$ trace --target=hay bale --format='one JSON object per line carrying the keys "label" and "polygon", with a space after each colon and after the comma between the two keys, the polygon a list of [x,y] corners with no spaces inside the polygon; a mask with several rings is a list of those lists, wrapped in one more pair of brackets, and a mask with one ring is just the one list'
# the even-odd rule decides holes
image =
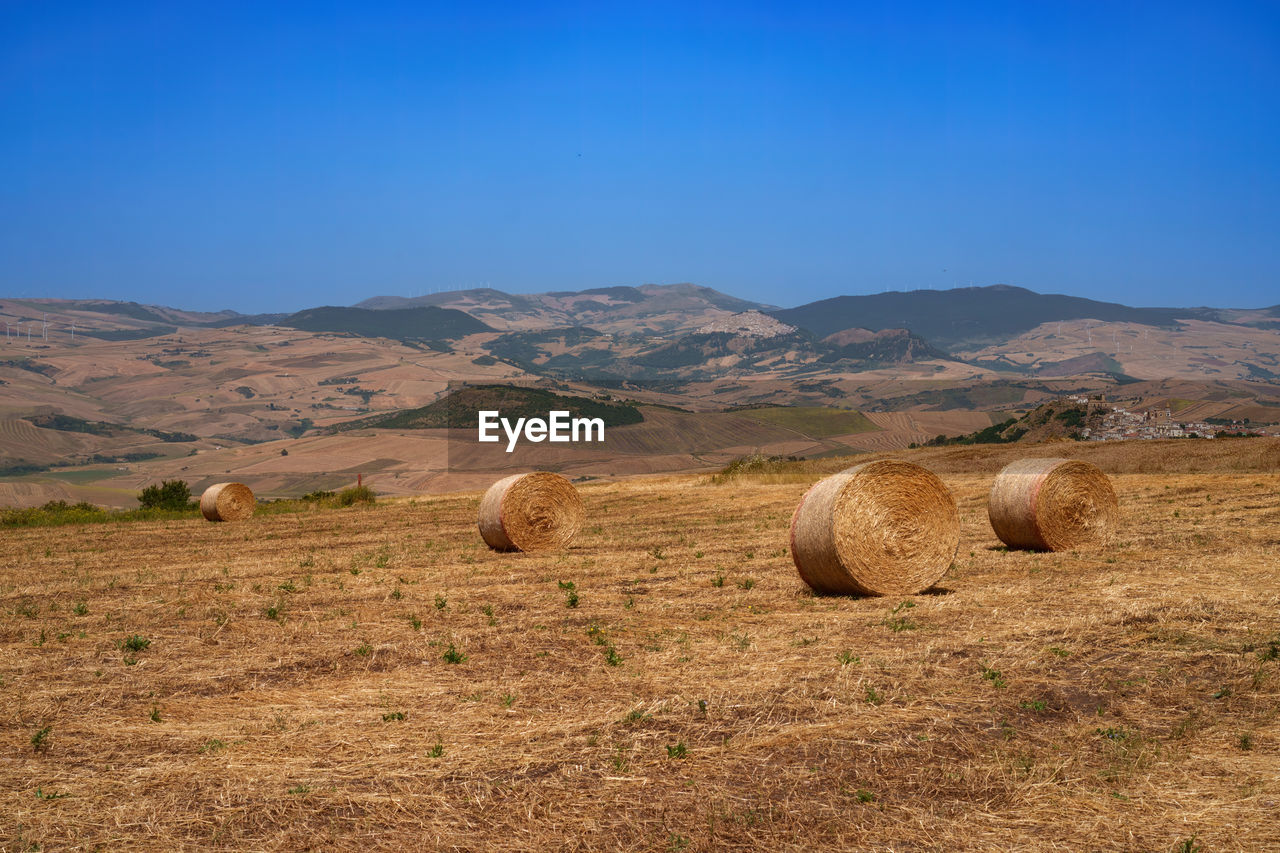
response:
{"label": "hay bale", "polygon": [[989,520],[997,536],[1011,548],[1055,551],[1103,546],[1111,539],[1118,519],[1118,499],[1108,477],[1097,467],[1086,462],[1056,458],[1018,460],[1009,464],[997,475],[990,492],[988,506]]}
{"label": "hay bale", "polygon": [[792,556],[801,578],[816,591],[865,595],[915,594],[928,588],[940,580],[953,562],[959,543],[959,517],[954,497],[935,474],[919,466],[894,459],[857,465],[818,482],[805,495],[793,516],[790,535]]}
{"label": "hay bale", "polygon": [[489,488],[481,500],[478,523],[481,535],[491,548],[502,551],[527,551],[561,549],[568,546],[580,530],[583,514],[582,503],[575,487],[565,477],[549,472],[534,472],[509,476],[498,481]]}
{"label": "hay bale", "polygon": [[256,502],[252,491],[245,484],[230,482],[214,484],[205,490],[200,501],[200,509],[205,519],[216,522],[227,521],[237,521],[250,518],[254,513]]}

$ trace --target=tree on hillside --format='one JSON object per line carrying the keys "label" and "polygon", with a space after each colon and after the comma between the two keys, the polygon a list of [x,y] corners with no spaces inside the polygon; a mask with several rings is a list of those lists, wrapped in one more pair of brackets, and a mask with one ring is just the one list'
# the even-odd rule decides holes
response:
{"label": "tree on hillside", "polygon": [[141,491],[138,498],[142,508],[176,510],[186,509],[189,505],[191,497],[191,493],[188,485],[184,480],[165,480],[159,485],[148,486]]}

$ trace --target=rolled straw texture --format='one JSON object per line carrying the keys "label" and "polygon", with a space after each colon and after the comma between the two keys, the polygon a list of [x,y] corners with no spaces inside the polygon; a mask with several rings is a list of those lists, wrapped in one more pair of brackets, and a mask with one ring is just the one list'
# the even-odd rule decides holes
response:
{"label": "rolled straw texture", "polygon": [[938,477],[920,466],[893,459],[860,464],[820,481],[807,492],[793,515],[790,534],[793,560],[802,579],[817,592],[866,595],[915,594],[935,585],[952,565],[959,543],[959,517],[954,497]]}
{"label": "rolled straw texture", "polygon": [[1118,500],[1109,478],[1097,467],[1086,462],[1056,458],[1018,460],[1009,464],[997,475],[990,492],[988,506],[989,520],[997,536],[1011,548],[1054,551],[1101,547],[1111,540],[1118,522]]}
{"label": "rolled straw texture", "polygon": [[253,515],[256,503],[252,490],[243,484],[231,482],[215,484],[205,490],[200,501],[200,510],[206,520],[218,522],[245,520]]}
{"label": "rolled straw texture", "polygon": [[579,531],[583,516],[583,507],[576,488],[564,477],[550,472],[535,472],[509,476],[498,481],[489,488],[481,500],[478,523],[483,540],[493,549],[504,551],[516,550],[525,551],[562,549],[568,547]]}

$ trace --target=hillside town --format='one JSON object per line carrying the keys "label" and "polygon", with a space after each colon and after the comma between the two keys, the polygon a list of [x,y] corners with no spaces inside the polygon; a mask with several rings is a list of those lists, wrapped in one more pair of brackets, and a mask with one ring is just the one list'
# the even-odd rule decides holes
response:
{"label": "hillside town", "polygon": [[1136,439],[1198,438],[1213,439],[1223,435],[1239,436],[1248,435],[1259,436],[1280,435],[1280,425],[1258,425],[1236,420],[1213,423],[1205,421],[1178,421],[1169,407],[1144,410],[1134,410],[1082,396],[1067,397],[1067,401],[1088,407],[1091,415],[1102,414],[1100,426],[1082,428],[1079,435],[1083,441],[1114,441]]}

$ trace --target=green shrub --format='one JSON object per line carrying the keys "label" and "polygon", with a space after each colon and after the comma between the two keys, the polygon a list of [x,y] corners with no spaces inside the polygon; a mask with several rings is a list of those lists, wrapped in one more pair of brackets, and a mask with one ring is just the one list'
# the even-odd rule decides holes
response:
{"label": "green shrub", "polygon": [[374,504],[376,501],[376,493],[368,486],[361,485],[342,490],[338,493],[336,498],[339,506],[348,507],[358,503]]}
{"label": "green shrub", "polygon": [[188,484],[182,480],[165,480],[158,486],[153,485],[145,488],[140,492],[138,499],[142,508],[147,509],[180,510],[188,508],[191,502],[191,493]]}
{"label": "green shrub", "polygon": [[5,510],[0,512],[0,525],[10,527],[33,526],[51,526],[61,524],[84,523],[108,520],[109,515],[106,511],[86,502],[69,505],[65,500],[50,501],[41,507]]}
{"label": "green shrub", "polygon": [[198,513],[196,506],[192,504],[176,509],[157,509],[109,510],[84,502],[69,505],[64,501],[52,501],[40,507],[0,510],[0,527],[38,527],[93,523],[124,522],[189,518]]}

